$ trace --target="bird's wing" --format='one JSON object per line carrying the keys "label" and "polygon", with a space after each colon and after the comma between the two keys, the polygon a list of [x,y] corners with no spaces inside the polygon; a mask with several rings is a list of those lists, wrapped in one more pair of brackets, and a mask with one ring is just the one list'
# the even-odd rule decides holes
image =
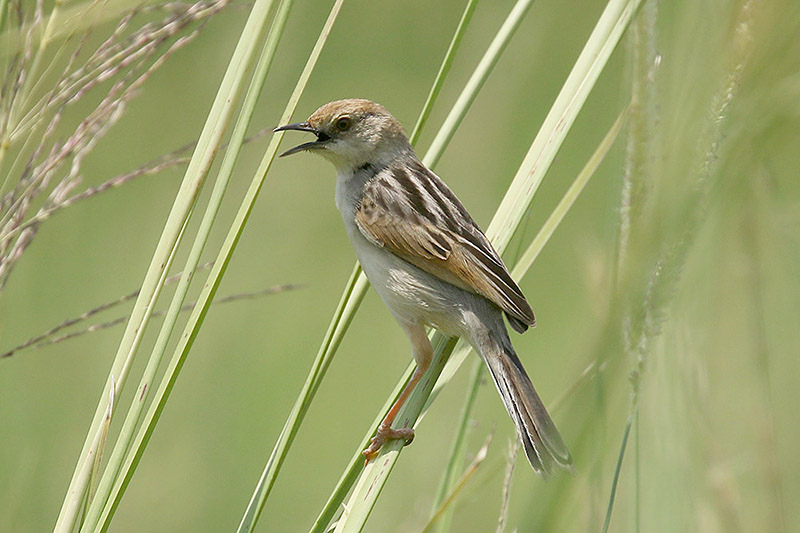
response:
{"label": "bird's wing", "polygon": [[409,168],[387,167],[365,185],[355,219],[357,226],[367,239],[442,280],[487,298],[506,313],[513,328],[520,332],[535,324],[532,309],[495,250],[455,196],[439,178],[420,163],[416,162]]}

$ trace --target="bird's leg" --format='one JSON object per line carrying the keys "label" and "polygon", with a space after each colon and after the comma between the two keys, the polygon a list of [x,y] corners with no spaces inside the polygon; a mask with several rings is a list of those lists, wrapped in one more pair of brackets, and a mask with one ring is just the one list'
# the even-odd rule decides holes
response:
{"label": "bird's leg", "polygon": [[414,428],[408,428],[392,429],[392,424],[398,413],[429,367],[431,362],[433,350],[423,325],[419,325],[412,327],[407,327],[406,330],[412,342],[413,352],[417,366],[410,379],[379,426],[375,436],[371,439],[370,446],[362,452],[366,459],[366,463],[374,459],[383,445],[387,440],[404,439],[406,445],[410,444],[414,437]]}

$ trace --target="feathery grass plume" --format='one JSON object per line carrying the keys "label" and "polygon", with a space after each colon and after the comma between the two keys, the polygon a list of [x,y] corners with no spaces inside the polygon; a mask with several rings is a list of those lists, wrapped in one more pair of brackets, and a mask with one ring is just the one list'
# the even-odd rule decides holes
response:
{"label": "feathery grass plume", "polygon": [[[641,223],[651,183],[656,174],[654,168],[658,143],[659,120],[656,94],[658,70],[661,59],[656,49],[656,25],[658,9],[658,0],[649,0],[644,3],[633,25],[628,44],[631,73],[631,114],[626,140],[626,156],[622,184],[620,211],[617,239],[617,252],[614,259],[613,283],[618,284],[622,275],[620,267],[630,267],[625,260],[632,225]],[[635,492],[636,496],[635,517],[635,530],[639,531],[640,502],[639,453],[635,457]],[[637,423],[635,436],[637,453],[639,449],[639,427]],[[631,333],[626,329],[622,336],[627,338]],[[639,420],[638,409],[633,420]]]}
{"label": "feathery grass plume", "polygon": [[[55,336],[62,330],[84,321],[108,309],[132,300],[138,296],[139,290],[115,300],[94,308],[76,317],[65,321],[44,333],[31,338],[22,344],[0,354],[0,359],[12,356],[26,349],[34,350],[76,338],[86,334],[114,327],[123,324],[129,319],[129,314],[106,321],[94,324],[72,332]],[[301,288],[303,286],[291,284],[280,284],[255,291],[232,294],[214,299],[213,304],[221,304],[256,299],[263,297]],[[180,308],[180,312],[190,312],[197,302],[190,302],[185,304]],[[167,312],[162,310],[153,312],[153,318],[165,316]],[[169,277],[167,283],[174,282],[181,274]]]}
{"label": "feathery grass plume", "polygon": [[[623,460],[626,454],[631,428],[636,419],[640,403],[642,379],[654,339],[660,334],[687,257],[706,218],[719,152],[725,136],[725,125],[731,105],[737,95],[743,73],[748,65],[752,47],[752,26],[756,0],[746,0],[741,3],[734,23],[727,68],[719,87],[712,95],[703,129],[698,140],[693,187],[684,196],[684,219],[678,226],[677,234],[669,237],[666,243],[656,249],[650,272],[638,302],[629,302],[622,321],[624,349],[633,365],[630,375],[631,395],[630,406],[612,482],[603,530],[608,530],[616,496]],[[629,143],[629,167],[645,169],[648,161],[637,140]],[[623,187],[622,224],[631,222],[624,215],[633,209],[628,203],[637,199],[630,194],[630,187]],[[654,57],[654,40],[648,37],[638,40],[639,55]],[[655,15],[647,11],[642,23],[645,35],[652,34],[652,28],[646,28],[655,24]],[[647,77],[647,65],[641,66],[634,79]],[[647,106],[639,112],[654,116],[655,106]],[[640,120],[654,125],[657,119],[651,116]],[[622,227],[620,232],[621,242],[630,229]],[[618,262],[624,267],[625,257],[619,257]],[[643,97],[651,101],[655,98],[650,95]],[[639,522],[638,505],[635,522]],[[623,248],[619,248],[620,255],[627,251]],[[636,250],[641,257],[643,250]],[[633,88],[642,88],[636,83]],[[647,179],[652,173],[642,176]]]}
{"label": "feathery grass plume", "polygon": [[644,214],[648,193],[655,175],[653,167],[656,163],[658,140],[659,113],[657,95],[659,67],[661,58],[656,49],[656,27],[658,0],[646,0],[632,25],[627,43],[631,74],[631,99],[626,138],[626,156],[622,181],[617,243],[617,252],[615,256],[615,283],[619,281],[621,265],[625,262],[632,227],[639,222]]}
{"label": "feathery grass plume", "polygon": [[[156,158],[133,170],[110,178],[98,185],[87,188],[83,191],[66,198],[60,203],[45,209],[40,209],[37,213],[15,228],[6,236],[11,237],[31,226],[40,223],[62,209],[81,201],[91,198],[112,189],[118,188],[138,178],[155,175],[170,168],[185,165],[189,160],[187,153],[195,148],[197,143],[194,141]],[[92,325],[79,331],[57,337],[53,337],[58,332],[88,319],[101,312],[134,299],[139,295],[139,289],[111,301],[89,310],[74,318],[68,319],[51,329],[24,342],[9,350],[0,354],[0,359],[12,356],[19,351],[31,347],[38,348],[64,341],[81,335],[115,326],[125,321],[128,317],[122,317],[99,324]],[[215,304],[256,297],[297,288],[294,284],[271,287],[250,293],[242,293],[215,300]],[[271,128],[264,128],[243,140],[245,144],[259,139],[271,132]],[[166,284],[176,283],[180,278],[181,272],[165,279]],[[211,267],[212,261],[199,266],[196,270],[205,270]],[[221,145],[221,151],[227,150],[228,143]],[[163,312],[156,312],[155,316],[163,315]],[[181,311],[187,310],[185,305]]]}
{"label": "feathery grass plume", "polygon": [[[620,285],[625,274],[622,270],[631,267],[626,260],[633,228],[641,224],[649,191],[656,176],[654,167],[656,163],[658,126],[659,120],[656,94],[658,69],[661,59],[656,49],[656,26],[658,7],[658,0],[647,0],[643,5],[631,28],[631,32],[627,43],[631,74],[631,92],[630,117],[626,138],[626,157],[622,180],[617,239],[612,282],[615,288],[614,295],[620,295]],[[623,320],[622,338],[629,339],[631,335],[631,320]],[[636,485],[637,503],[639,491],[638,476],[638,454],[636,460]],[[629,315],[631,301],[619,303]],[[631,378],[632,385],[638,389],[639,380]],[[638,525],[639,508],[638,504],[635,511]],[[635,421],[638,416],[638,411],[630,421]],[[630,429],[626,429],[625,442]],[[637,447],[638,451],[638,433],[637,429]],[[607,511],[607,522],[610,517]]]}
{"label": "feathery grass plume", "polygon": [[511,441],[507,454],[506,468],[504,478],[501,505],[496,533],[504,533],[508,518],[508,514],[510,507],[510,500],[513,477],[517,457],[519,449],[519,440],[515,439]]}
{"label": "feathery grass plume", "polygon": [[[20,50],[11,56],[0,80],[0,173],[4,177],[0,189],[0,292],[4,288],[14,267],[49,214],[73,203],[77,197],[94,194],[88,190],[75,194],[83,179],[83,162],[91,154],[97,143],[123,116],[127,106],[155,71],[176,51],[191,41],[207,19],[225,8],[232,0],[213,0],[182,4],[168,3],[129,10],[99,45],[92,50],[93,34],[99,31],[91,24],[81,31],[72,31],[57,42],[52,41],[54,25],[59,18],[59,2],[47,16],[43,12],[43,1],[36,2],[32,11],[25,11],[29,6],[22,2],[16,3],[12,25],[0,39],[7,38],[16,31],[24,36]],[[75,124],[64,120],[66,109],[83,100],[98,101],[87,115]],[[102,9],[102,2],[89,2],[78,16],[90,22]],[[143,18],[150,18],[162,11],[166,13],[160,20],[138,22]],[[51,57],[45,57],[53,46],[57,46]]]}

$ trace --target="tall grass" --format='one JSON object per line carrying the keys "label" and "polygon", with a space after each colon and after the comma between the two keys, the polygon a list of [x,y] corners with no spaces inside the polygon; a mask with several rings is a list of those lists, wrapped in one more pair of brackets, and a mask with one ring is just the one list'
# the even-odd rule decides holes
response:
{"label": "tall grass", "polygon": [[[24,433],[36,416],[25,416],[24,386],[50,399],[47,387],[34,388],[33,378],[66,359],[80,369],[96,401],[94,418],[81,404],[69,423],[57,466],[38,473],[26,465],[23,446],[8,446],[0,475],[20,489],[0,498],[0,529],[235,528],[241,531],[793,530],[800,519],[788,503],[798,491],[793,428],[800,189],[796,178],[800,8],[787,1],[745,0],[724,4],[612,0],[561,32],[550,31],[570,7],[468,2],[371,10],[371,4],[340,0],[322,8],[286,0],[239,4],[237,42],[223,73],[210,77],[216,95],[158,235],[145,236],[149,263],[130,267],[142,284],[115,357],[85,362],[77,353],[107,351],[99,334],[0,360],[0,419]],[[424,157],[480,213],[496,212],[487,232],[534,304],[541,327],[514,339],[576,459],[574,476],[556,475],[548,484],[538,479],[504,444],[514,433],[475,360],[469,377],[457,371],[470,351],[463,343],[434,334],[437,361],[400,416],[419,424],[417,442],[404,450],[392,442],[365,467],[360,452],[413,368],[408,366],[381,410],[391,354],[410,351],[386,313],[364,313],[374,303],[356,265],[335,308],[350,253],[315,198],[325,186],[304,175],[284,179],[272,165],[282,135],[273,136],[254,172],[242,145],[253,120],[282,123],[340,95],[398,99],[398,115],[418,113],[412,137]],[[197,26],[227,3],[164,4],[126,10],[119,2],[39,5],[0,0],[0,41],[5,72],[0,103],[0,333],[6,351],[20,343],[26,315],[8,312],[39,302],[24,285],[41,259],[32,238],[88,193],[130,181],[104,178],[82,184],[96,147],[126,117],[135,94],[145,93],[156,69],[166,69],[187,48]],[[307,291],[284,295],[280,303],[218,317],[207,315],[219,284],[283,272],[312,278]],[[422,38],[429,62],[424,79],[414,64],[392,91],[369,83],[390,64],[350,51],[379,28],[388,43],[397,34],[415,37],[392,57],[400,65]],[[150,331],[163,286],[176,259],[184,265],[159,332]],[[28,502],[38,475],[59,487],[34,515]],[[177,155],[138,165],[144,175],[182,164]],[[286,163],[279,172],[333,173],[313,162]],[[442,19],[430,36],[414,34],[422,12]],[[215,261],[202,283],[193,278],[206,253]],[[271,188],[258,212],[256,200],[271,171]],[[178,319],[191,293],[196,300],[185,323]],[[92,40],[85,32],[110,29],[107,40]],[[526,72],[554,71],[533,85]],[[318,332],[322,339],[315,362],[308,356]]]}

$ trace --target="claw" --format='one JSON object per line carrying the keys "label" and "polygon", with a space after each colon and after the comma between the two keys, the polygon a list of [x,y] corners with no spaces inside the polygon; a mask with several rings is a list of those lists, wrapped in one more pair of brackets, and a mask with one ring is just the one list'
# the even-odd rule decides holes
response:
{"label": "claw", "polygon": [[377,457],[378,453],[387,440],[404,439],[404,446],[410,445],[414,438],[414,428],[408,428],[393,429],[381,424],[378,429],[375,436],[371,439],[370,444],[362,453],[365,458],[365,466]]}

